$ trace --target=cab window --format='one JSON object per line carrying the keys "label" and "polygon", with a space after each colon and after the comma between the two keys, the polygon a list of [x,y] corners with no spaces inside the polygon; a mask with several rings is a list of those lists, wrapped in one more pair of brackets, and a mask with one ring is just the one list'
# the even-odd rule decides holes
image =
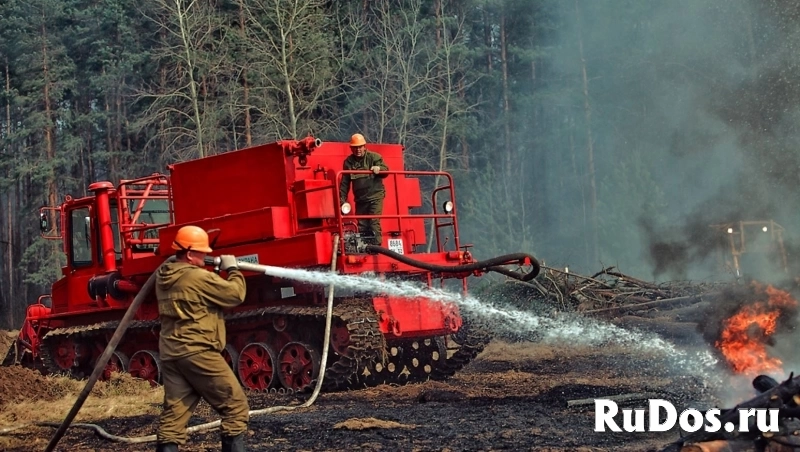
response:
{"label": "cab window", "polygon": [[[119,222],[119,209],[116,200],[110,200],[110,208],[111,224],[113,243],[115,254],[115,258],[117,262],[120,262],[122,258],[122,249]],[[100,255],[100,262],[103,262],[102,252]]]}
{"label": "cab window", "polygon": [[[138,200],[131,200],[129,206],[130,212],[136,212],[140,207],[137,224],[142,226],[161,225],[170,223],[170,213],[167,199],[146,199],[143,205],[140,205]],[[134,233],[133,237],[144,241],[144,243],[135,244],[132,248],[134,252],[155,252],[158,248],[159,231],[155,228],[148,228]]]}
{"label": "cab window", "polygon": [[71,253],[70,255],[72,267],[92,266],[91,225],[90,209],[86,207],[73,210],[70,215]]}

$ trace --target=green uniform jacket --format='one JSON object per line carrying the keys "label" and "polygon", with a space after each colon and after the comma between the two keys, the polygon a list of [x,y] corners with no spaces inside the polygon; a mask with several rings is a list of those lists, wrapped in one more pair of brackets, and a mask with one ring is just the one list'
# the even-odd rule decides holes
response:
{"label": "green uniform jacket", "polygon": [[161,325],[159,344],[159,352],[161,360],[172,360],[209,350],[221,352],[226,344],[226,329],[223,317],[223,308],[235,307],[244,301],[246,288],[244,277],[240,271],[236,270],[229,272],[227,280],[203,268],[183,262],[176,262],[163,264],[158,270],[156,288]]}
{"label": "green uniform jacket", "polygon": [[[371,174],[346,174],[342,176],[340,188],[340,205],[346,201],[351,181],[352,183],[355,202],[381,199],[385,197],[385,188],[382,180],[389,174],[381,174],[377,175]],[[380,154],[367,150],[362,158],[357,158],[351,155],[346,158],[343,165],[343,170],[370,170],[371,167],[376,166],[380,167],[382,171],[389,171],[388,167],[384,162]]]}

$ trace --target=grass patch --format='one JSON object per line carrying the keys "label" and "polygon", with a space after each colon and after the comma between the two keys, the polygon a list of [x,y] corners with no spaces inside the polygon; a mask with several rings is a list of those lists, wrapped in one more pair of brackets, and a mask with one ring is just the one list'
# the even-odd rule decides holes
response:
{"label": "grass patch", "polygon": [[[50,437],[54,429],[35,427],[38,422],[62,422],[87,382],[59,376],[44,377],[45,383],[40,391],[49,395],[48,400],[41,398],[30,399],[4,404],[0,410],[0,450],[31,446],[29,435],[34,432],[39,436]],[[73,422],[97,423],[114,417],[127,417],[160,414],[164,395],[162,387],[151,388],[148,382],[136,379],[126,374],[113,374],[110,380],[97,382]]]}

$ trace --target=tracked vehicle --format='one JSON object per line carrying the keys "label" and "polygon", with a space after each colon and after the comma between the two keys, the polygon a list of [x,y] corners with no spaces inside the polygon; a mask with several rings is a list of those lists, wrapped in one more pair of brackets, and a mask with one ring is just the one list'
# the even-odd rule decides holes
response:
{"label": "tracked vehicle", "polygon": [[[67,262],[50,292],[29,307],[17,340],[2,363],[6,365],[23,364],[49,373],[88,377],[125,312],[149,276],[172,254],[171,245],[180,226],[194,224],[210,232],[214,254],[235,254],[240,261],[263,265],[330,271],[334,256],[336,272],[408,281],[428,288],[454,282],[466,292],[467,277],[494,270],[525,281],[537,275],[540,266],[532,256],[520,253],[478,263],[459,237],[453,179],[448,173],[405,171],[401,145],[373,144],[369,149],[381,154],[391,170],[383,181],[387,191],[381,222],[384,233],[379,246],[358,232],[357,217],[339,205],[339,184],[343,175],[342,162],[350,152],[348,143],[326,143],[309,136],[302,140],[285,140],[167,166],[170,174],[157,174],[118,183],[96,182],[87,187],[94,194],[83,198],[67,197],[61,205],[42,208],[40,219],[43,236],[62,240]],[[325,382],[327,390],[447,378],[480,353],[489,337],[464,322],[457,306],[424,298],[412,299],[336,290]],[[227,348],[222,352],[245,388],[252,390],[302,391],[309,388],[319,373],[325,322],[327,287],[247,272],[246,302],[227,314]],[[104,377],[118,370],[159,384],[161,365],[158,352],[158,312],[154,294],[148,295],[106,367]],[[526,273],[509,270],[501,264],[524,265]],[[424,204],[422,187],[430,187]],[[335,235],[340,243],[333,253]]]}

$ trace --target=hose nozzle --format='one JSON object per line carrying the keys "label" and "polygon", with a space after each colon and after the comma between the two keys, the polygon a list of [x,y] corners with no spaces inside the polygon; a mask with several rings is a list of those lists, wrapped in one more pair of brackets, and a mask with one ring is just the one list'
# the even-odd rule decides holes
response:
{"label": "hose nozzle", "polygon": [[204,259],[204,264],[207,266],[213,266],[217,269],[221,261],[220,257],[216,256],[206,256]]}

